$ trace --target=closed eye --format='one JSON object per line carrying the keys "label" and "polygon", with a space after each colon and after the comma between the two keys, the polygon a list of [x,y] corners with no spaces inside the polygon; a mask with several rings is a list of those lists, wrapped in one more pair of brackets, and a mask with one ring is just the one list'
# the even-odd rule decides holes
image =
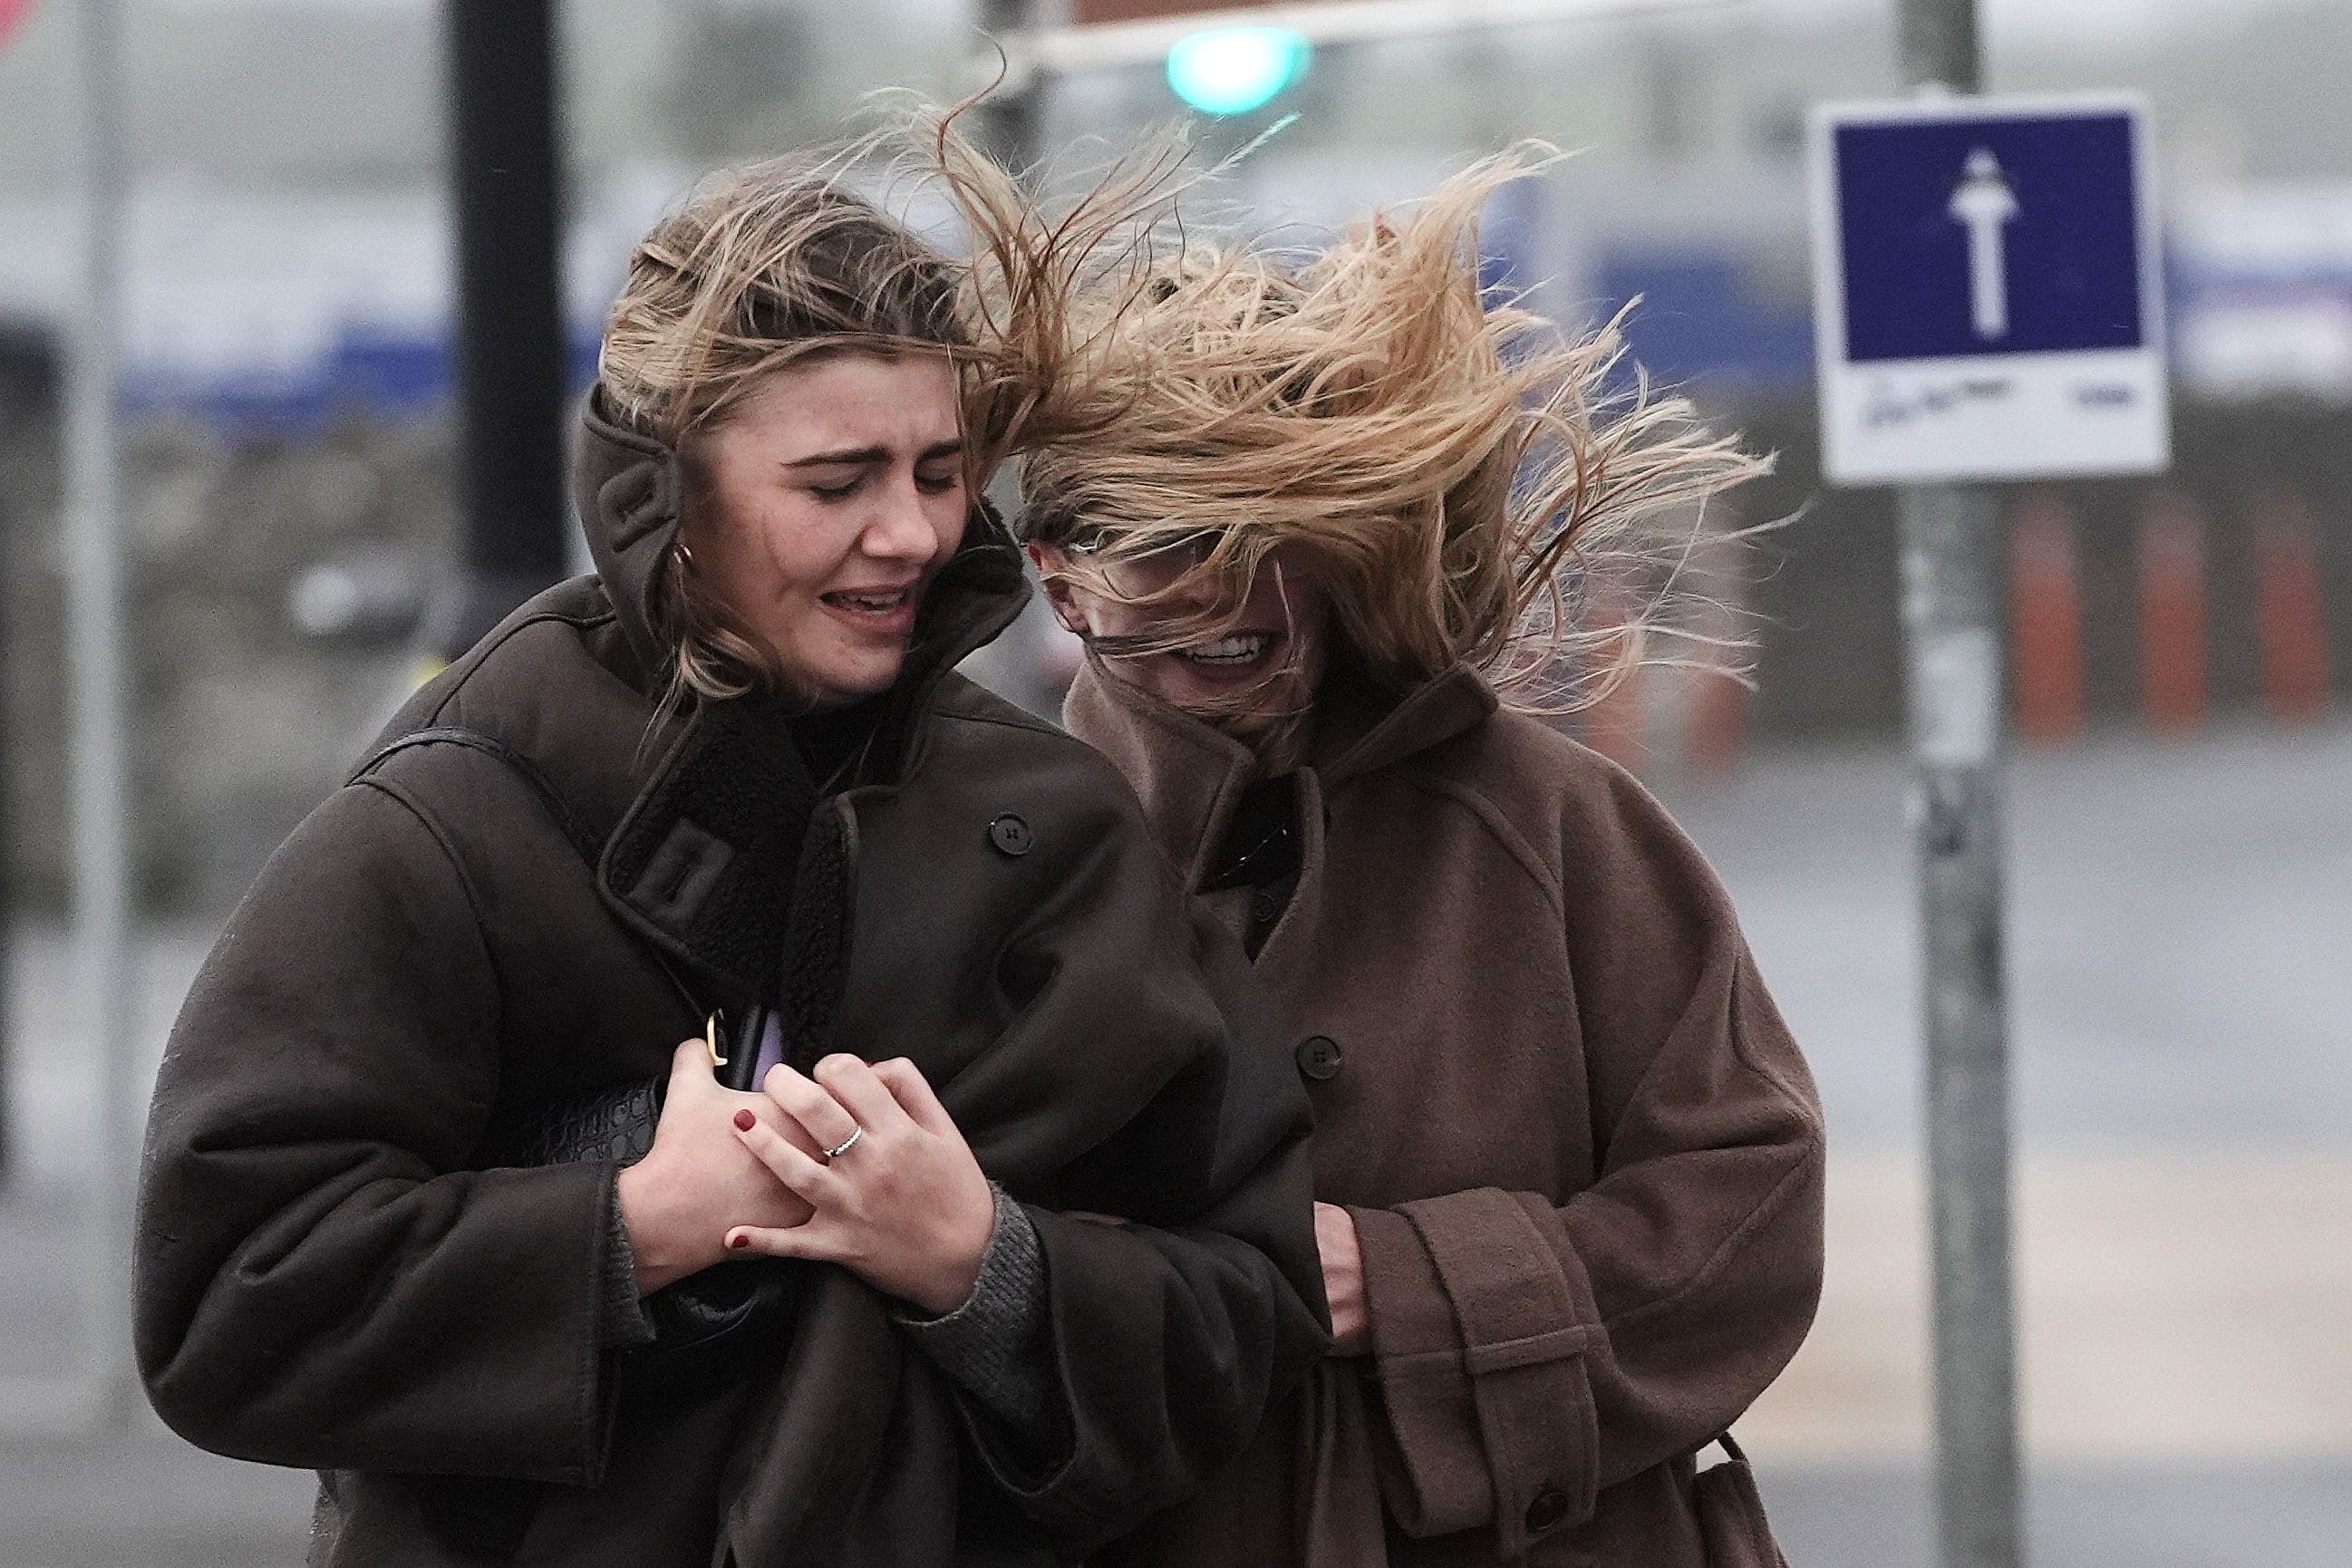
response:
{"label": "closed eye", "polygon": [[837,464],[803,471],[803,481],[807,490],[821,500],[840,500],[852,496],[866,484],[874,468],[871,464]]}

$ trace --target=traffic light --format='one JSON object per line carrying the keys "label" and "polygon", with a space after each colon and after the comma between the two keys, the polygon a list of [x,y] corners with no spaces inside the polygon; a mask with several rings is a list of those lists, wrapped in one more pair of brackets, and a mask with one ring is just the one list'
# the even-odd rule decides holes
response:
{"label": "traffic light", "polygon": [[1272,26],[1234,26],[1203,31],[1181,39],[1168,53],[1167,76],[1171,89],[1189,106],[1210,114],[1231,115],[1248,112],[1270,101],[1304,75],[1312,52],[1307,38],[1294,31]]}

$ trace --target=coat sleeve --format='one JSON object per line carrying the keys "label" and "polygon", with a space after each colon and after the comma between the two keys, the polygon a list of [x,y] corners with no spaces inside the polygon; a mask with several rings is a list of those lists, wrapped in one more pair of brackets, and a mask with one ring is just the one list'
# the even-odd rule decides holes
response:
{"label": "coat sleeve", "polygon": [[[976,1150],[992,1173],[1028,1170],[1042,1180],[1005,1184],[1029,1202],[1045,1264],[1052,1363],[1066,1407],[1067,1443],[1045,1464],[982,1448],[1000,1483],[1065,1543],[1081,1552],[1125,1531],[1195,1489],[1248,1445],[1271,1405],[1328,1346],[1313,1222],[1306,1097],[1240,948],[1187,905],[1135,816],[1107,826],[1079,867],[1005,952],[1004,966],[1024,999],[1007,1034],[951,1088],[950,1108],[965,1125],[996,1130]],[[1037,1119],[1013,1113],[1017,1105],[1123,1106],[1067,1163],[1026,1144]]]}
{"label": "coat sleeve", "polygon": [[1519,1556],[1531,1540],[1589,1520],[1599,1490],[1706,1443],[1730,1425],[1793,1355],[1813,1317],[1822,1269],[1822,1139],[1817,1100],[1804,1063],[1757,973],[1722,889],[1696,850],[1637,784],[1612,771],[1605,805],[1567,824],[1563,904],[1592,1123],[1597,1180],[1560,1205],[1539,1194],[1479,1188],[1353,1214],[1362,1247],[1376,1384],[1394,1441],[1384,1483],[1392,1511],[1412,1534],[1433,1535],[1493,1525],[1504,1558]]}
{"label": "coat sleeve", "polygon": [[170,1426],[197,1445],[242,1458],[294,1466],[467,1473],[578,1482],[594,1479],[603,1442],[601,1304],[612,1234],[612,1167],[599,1164],[479,1171],[460,1168],[483,1131],[499,1090],[499,991],[466,880],[429,816],[391,785],[370,781],[344,787],[315,811],[271,861],[221,936],[180,1012],[157,1083],[142,1172],[136,1265],[136,1350],[151,1400]]}

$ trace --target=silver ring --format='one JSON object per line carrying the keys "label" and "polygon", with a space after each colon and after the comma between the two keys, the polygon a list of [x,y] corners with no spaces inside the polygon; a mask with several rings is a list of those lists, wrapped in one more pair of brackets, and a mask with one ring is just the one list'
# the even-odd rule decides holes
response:
{"label": "silver ring", "polygon": [[849,1151],[865,1136],[865,1129],[860,1125],[846,1140],[837,1146],[824,1151],[828,1163]]}

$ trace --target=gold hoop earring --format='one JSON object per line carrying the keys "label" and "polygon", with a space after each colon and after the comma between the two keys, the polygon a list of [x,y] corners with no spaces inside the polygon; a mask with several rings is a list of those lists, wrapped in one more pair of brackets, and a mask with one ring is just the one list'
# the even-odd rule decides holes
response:
{"label": "gold hoop earring", "polygon": [[673,542],[672,552],[679,568],[690,573],[694,570],[694,563],[689,546],[680,538]]}

